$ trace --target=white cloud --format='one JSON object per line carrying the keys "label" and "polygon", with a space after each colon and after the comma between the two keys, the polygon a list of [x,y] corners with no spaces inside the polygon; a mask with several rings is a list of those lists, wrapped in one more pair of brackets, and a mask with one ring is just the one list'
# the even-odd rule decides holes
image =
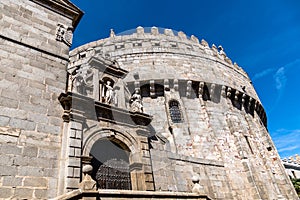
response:
{"label": "white cloud", "polygon": [[276,89],[279,90],[280,90],[285,87],[287,79],[286,75],[285,74],[285,69],[284,67],[280,67],[273,76],[276,84]]}
{"label": "white cloud", "polygon": [[278,151],[282,157],[287,157],[292,156],[297,153],[300,154],[300,130],[291,130],[281,129],[271,133],[271,135],[273,140]]}
{"label": "white cloud", "polygon": [[261,78],[273,72],[274,71],[276,70],[273,68],[269,68],[265,70],[263,70],[263,71],[256,74],[254,76],[252,79],[253,81],[257,79]]}

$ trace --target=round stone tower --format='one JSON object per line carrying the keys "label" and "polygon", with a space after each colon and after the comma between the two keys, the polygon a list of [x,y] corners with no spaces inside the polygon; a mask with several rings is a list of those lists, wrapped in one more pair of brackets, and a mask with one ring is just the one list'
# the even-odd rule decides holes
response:
{"label": "round stone tower", "polygon": [[[296,195],[282,165],[277,152],[267,130],[267,121],[264,109],[247,74],[227,56],[222,46],[209,45],[204,39],[200,41],[194,36],[188,37],[182,32],[175,32],[170,29],[148,28],[139,27],[134,31],[117,35],[111,30],[110,37],[86,44],[73,50],[70,54],[70,62],[68,68],[68,93],[60,95],[60,101],[65,109],[64,118],[65,122],[64,131],[66,135],[63,142],[67,153],[62,164],[67,169],[60,175],[65,178],[63,187],[69,191],[76,188],[81,176],[74,173],[87,163],[93,166],[94,171],[91,176],[97,181],[98,189],[116,189],[183,192],[192,192],[193,188],[192,177],[199,177],[198,192],[206,195],[213,199],[295,199]],[[101,177],[106,176],[102,168],[106,164],[110,169],[121,165],[125,174],[126,186],[120,188],[113,184],[103,184]],[[115,150],[108,143],[118,147],[118,156],[108,153]],[[74,172],[66,176],[67,171]]]}

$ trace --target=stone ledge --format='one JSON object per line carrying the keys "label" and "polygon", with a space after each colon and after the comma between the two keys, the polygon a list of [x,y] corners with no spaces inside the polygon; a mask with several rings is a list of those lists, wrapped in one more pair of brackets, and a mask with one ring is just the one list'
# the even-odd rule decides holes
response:
{"label": "stone ledge", "polygon": [[201,194],[182,192],[173,192],[151,191],[146,191],[124,190],[109,190],[87,191],[83,191],[79,189],[78,189],[52,199],[53,200],[62,200],[80,198],[89,197],[91,200],[93,196],[96,200],[96,198],[105,199],[114,199],[114,200],[126,198],[135,199],[167,199],[165,198],[172,199],[193,199],[204,200],[208,200],[212,199],[207,196],[208,195]]}
{"label": "stone ledge", "polygon": [[181,161],[194,163],[198,164],[214,166],[219,167],[224,167],[224,162],[215,160],[212,160],[200,158],[191,157],[182,155],[180,155],[173,153],[169,152],[168,154],[168,158],[172,160],[176,160]]}

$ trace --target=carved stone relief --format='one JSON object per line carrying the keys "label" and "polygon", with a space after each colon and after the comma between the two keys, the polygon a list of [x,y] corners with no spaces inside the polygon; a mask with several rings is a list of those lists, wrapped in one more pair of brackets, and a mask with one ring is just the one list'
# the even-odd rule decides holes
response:
{"label": "carved stone relief", "polygon": [[129,102],[130,106],[130,110],[133,112],[141,112],[142,114],[143,110],[142,99],[140,94],[140,90],[138,89],[137,88],[131,97]]}
{"label": "carved stone relief", "polygon": [[73,45],[72,44],[73,32],[73,27],[68,27],[62,24],[59,24],[57,25],[56,40],[59,41],[63,42],[69,46]]}
{"label": "carved stone relief", "polygon": [[93,93],[93,77],[94,73],[93,73],[92,69],[84,69],[84,67],[80,68],[82,69],[78,69],[78,68],[71,73],[70,74],[70,78],[72,85],[72,89],[73,91],[83,95],[91,96]]}

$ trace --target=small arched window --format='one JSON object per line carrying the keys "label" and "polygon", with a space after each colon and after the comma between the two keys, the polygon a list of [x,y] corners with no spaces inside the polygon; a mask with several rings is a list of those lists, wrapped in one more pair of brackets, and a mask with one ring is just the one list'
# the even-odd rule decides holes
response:
{"label": "small arched window", "polygon": [[169,103],[169,109],[170,115],[172,122],[177,123],[178,123],[182,122],[182,118],[180,109],[180,105],[178,101],[174,100],[171,100]]}

